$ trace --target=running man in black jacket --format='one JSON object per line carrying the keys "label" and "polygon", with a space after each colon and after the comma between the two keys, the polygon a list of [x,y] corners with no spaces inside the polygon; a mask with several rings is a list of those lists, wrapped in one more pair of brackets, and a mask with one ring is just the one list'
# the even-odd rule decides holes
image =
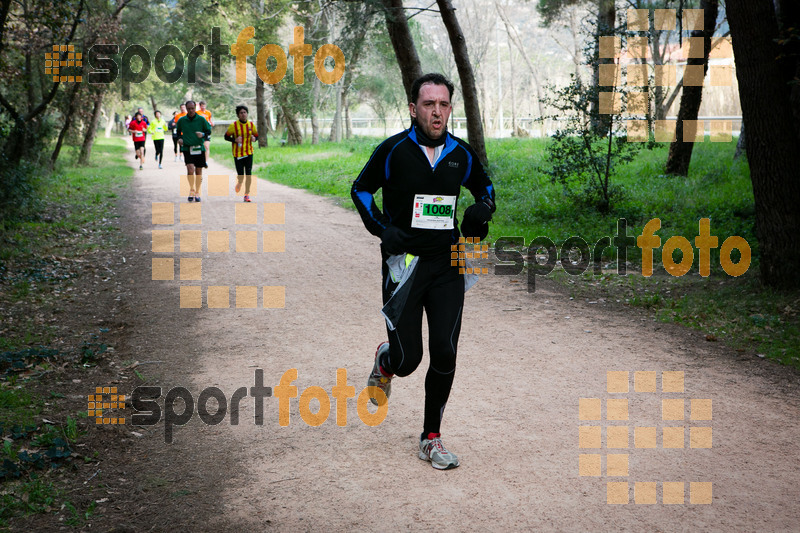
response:
{"label": "running man in black jacket", "polygon": [[[467,187],[476,201],[464,211],[461,229],[465,237],[485,238],[495,207],[493,186],[476,154],[468,144],[446,132],[454,85],[441,74],[425,74],[413,83],[409,109],[412,119],[411,128],[387,139],[376,149],[353,185],[351,194],[367,229],[380,238],[383,263],[383,302],[387,302],[397,286],[390,274],[386,261],[392,255],[409,254],[419,257],[407,300],[394,330],[387,327],[389,340],[378,347],[368,386],[378,386],[389,398],[393,376],[408,376],[420,365],[423,352],[422,331],[422,313],[424,308],[428,321],[430,362],[425,381],[425,404],[423,430],[421,435],[419,458],[430,461],[436,469],[456,468],[459,464],[456,455],[446,450],[440,438],[440,424],[453,382],[465,287],[464,276],[451,262],[451,245],[456,244],[460,235],[456,215],[461,186]],[[383,212],[377,208],[373,195],[382,188]]]}

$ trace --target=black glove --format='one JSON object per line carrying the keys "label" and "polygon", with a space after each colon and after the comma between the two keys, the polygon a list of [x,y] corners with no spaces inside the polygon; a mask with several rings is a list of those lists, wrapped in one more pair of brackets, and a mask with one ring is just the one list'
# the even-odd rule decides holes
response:
{"label": "black glove", "polygon": [[409,235],[397,227],[390,225],[381,233],[381,240],[384,251],[391,255],[398,255],[406,252],[407,243],[406,242],[409,237]]}
{"label": "black glove", "polygon": [[492,218],[492,209],[487,203],[480,201],[468,207],[465,211],[461,226],[461,232],[464,237],[470,237],[482,240],[488,235],[488,223]]}
{"label": "black glove", "polygon": [[484,224],[492,220],[492,209],[488,204],[483,201],[479,201],[467,208],[464,214],[464,220],[470,219],[476,223]]}

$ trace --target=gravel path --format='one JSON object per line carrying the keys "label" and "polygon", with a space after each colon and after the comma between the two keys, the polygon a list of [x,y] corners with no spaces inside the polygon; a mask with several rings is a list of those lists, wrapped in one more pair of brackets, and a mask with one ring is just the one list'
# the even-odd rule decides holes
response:
{"label": "gravel path", "polygon": [[[178,182],[184,167],[168,158],[163,169],[136,170],[135,191],[123,220],[141,254],[141,288],[135,296],[137,330],[131,342],[143,358],[164,360],[162,387],[187,386],[196,401],[201,390],[215,385],[230,399],[236,388],[253,386],[256,369],[263,369],[264,386],[275,388],[286,371],[297,368],[298,395],[312,386],[322,387],[331,399],[331,416],[316,428],[302,420],[298,398],[290,398],[289,426],[279,425],[277,397],[265,398],[263,425],[254,424],[254,399],[241,399],[239,425],[231,426],[229,413],[217,426],[204,425],[196,414],[188,425],[174,428],[173,444],[156,443],[165,453],[196,457],[203,470],[181,472],[196,477],[199,488],[217,493],[216,505],[186,503],[186,513],[212,530],[332,530],[357,529],[491,530],[781,531],[796,530],[800,514],[797,472],[800,465],[800,388],[797,373],[705,341],[699,333],[657,322],[635,310],[571,300],[548,283],[538,284],[536,293],[528,294],[522,281],[488,275],[467,293],[456,377],[443,425],[443,441],[461,458],[461,468],[441,473],[416,457],[417,438],[421,429],[425,360],[415,375],[395,380],[386,420],[372,428],[358,417],[355,397],[346,401],[347,425],[336,425],[337,402],[330,396],[341,368],[357,396],[364,386],[375,348],[385,335],[380,309],[379,242],[365,231],[356,212],[336,207],[335,201],[260,180],[254,200],[258,224],[236,224],[237,199],[229,179],[230,197],[203,196],[201,225],[177,223],[186,199],[179,196]],[[228,232],[230,249],[256,235],[257,253],[208,253],[207,232]],[[151,253],[151,230],[174,230],[175,252]],[[174,281],[151,281],[151,258],[174,258]],[[175,224],[153,225],[153,202],[174,202]],[[181,286],[202,286],[201,309],[180,309]],[[263,286],[286,287],[284,308],[264,308]],[[202,252],[180,252],[179,233],[201,230]],[[229,287],[229,308],[208,308],[207,287]],[[180,280],[180,261],[202,259],[201,281]],[[285,224],[264,223],[265,202],[285,204]],[[236,287],[258,287],[255,310],[235,307],[249,300],[252,288],[236,293]],[[232,166],[228,150],[215,144],[214,157]],[[285,252],[263,252],[264,246],[279,246],[281,230],[285,236]],[[212,160],[208,174],[235,174]],[[268,303],[279,302],[280,289],[270,289]],[[628,392],[608,392],[608,387],[625,385]],[[616,498],[628,504],[609,505],[606,498]],[[164,439],[157,431],[149,439]]]}

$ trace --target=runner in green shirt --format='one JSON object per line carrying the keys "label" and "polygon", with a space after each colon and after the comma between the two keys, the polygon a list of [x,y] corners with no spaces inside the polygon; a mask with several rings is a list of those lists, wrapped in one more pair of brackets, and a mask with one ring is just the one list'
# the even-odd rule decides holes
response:
{"label": "runner in green shirt", "polygon": [[154,143],[156,154],[156,159],[159,169],[162,169],[163,149],[165,132],[167,131],[167,124],[161,117],[161,111],[156,110],[154,114],[155,118],[149,125],[147,130],[151,135]]}
{"label": "runner in green shirt", "polygon": [[186,102],[187,115],[179,119],[176,125],[176,129],[179,137],[178,142],[180,144],[187,170],[187,178],[189,182],[190,190],[188,201],[200,202],[202,175],[202,169],[207,167],[204,143],[206,135],[211,135],[211,127],[207,120],[196,113],[196,103],[191,100]]}

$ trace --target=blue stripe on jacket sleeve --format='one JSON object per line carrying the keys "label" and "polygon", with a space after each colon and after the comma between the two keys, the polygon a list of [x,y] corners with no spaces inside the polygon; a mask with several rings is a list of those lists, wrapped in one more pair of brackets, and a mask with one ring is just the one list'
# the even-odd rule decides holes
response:
{"label": "blue stripe on jacket sleeve", "polygon": [[365,208],[370,217],[377,222],[378,222],[371,208],[373,200],[373,195],[366,191],[357,191],[356,194],[357,197]]}
{"label": "blue stripe on jacket sleeve", "polygon": [[468,163],[467,168],[464,179],[462,181],[462,186],[469,179],[473,162],[473,160],[472,156],[469,151],[465,147],[464,149],[467,155],[467,161]]}
{"label": "blue stripe on jacket sleeve", "polygon": [[439,163],[451,152],[459,145],[450,135],[449,133],[446,133],[445,145],[441,152],[439,157],[436,161],[433,167],[435,170]]}

